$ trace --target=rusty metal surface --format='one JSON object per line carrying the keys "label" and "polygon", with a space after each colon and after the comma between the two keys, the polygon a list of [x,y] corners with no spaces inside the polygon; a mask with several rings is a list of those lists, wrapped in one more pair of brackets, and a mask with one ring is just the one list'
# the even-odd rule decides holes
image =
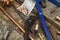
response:
{"label": "rusty metal surface", "polygon": [[[47,4],[47,8],[43,9],[44,14],[46,18],[50,23],[54,25],[58,28],[60,29],[60,22],[56,20],[56,16],[59,16],[60,14],[60,7],[55,6],[55,5],[50,2],[45,3]],[[53,12],[52,13],[52,11],[53,11]]]}
{"label": "rusty metal surface", "polygon": [[[57,34],[58,31],[60,31],[60,22],[56,20],[56,16],[60,15],[60,8],[51,3],[52,2],[47,1],[46,5],[47,3],[47,8],[43,9],[43,12],[46,19],[50,24],[51,25],[48,25],[49,28],[53,37],[53,40],[60,40],[60,35]],[[53,11],[52,13],[50,12]]]}
{"label": "rusty metal surface", "polygon": [[[10,34],[7,40],[24,40],[23,34],[24,35],[23,32],[16,26],[16,24],[14,24],[14,22],[11,21],[11,19],[9,19],[9,17],[7,17],[2,10],[0,10],[0,40],[3,40],[3,38],[5,38],[5,36],[4,36],[7,33],[7,31],[10,31]],[[4,7],[10,16],[11,15],[15,21],[21,26],[22,26],[23,29],[25,28],[23,26],[24,26],[24,24],[21,18],[19,16],[16,11],[14,10],[12,6],[11,7]],[[51,23],[47,22],[47,24],[52,36],[52,40],[60,40],[60,35],[59,34],[57,34],[57,32],[60,32],[60,29],[57,29],[60,28],[60,26],[58,26],[58,28],[56,28],[56,26],[52,25]],[[52,8],[57,7],[49,2],[47,2],[47,8],[42,10],[43,10],[45,17],[48,17],[48,20],[50,18],[54,19],[54,17],[53,17],[56,13],[54,13],[52,15],[50,15],[50,11]],[[37,19],[36,23],[32,26],[32,29],[34,29],[35,25],[37,23],[39,24],[39,31],[38,32],[42,35],[44,35],[43,29],[42,29],[42,26],[39,20],[39,18]],[[31,34],[35,36],[35,40],[37,40],[38,39],[39,40],[38,36],[36,36],[34,35],[34,33]],[[16,2],[12,3],[15,4],[15,6],[19,6],[19,5],[16,5]],[[47,39],[44,37],[44,39]],[[49,3],[50,5],[48,5]],[[31,30],[34,31],[34,30]],[[60,15],[59,13],[58,13]],[[47,16],[47,15],[49,15]],[[18,3],[17,3],[18,4]],[[59,9],[59,8],[58,8]],[[48,14],[49,13],[49,14]],[[49,17],[48,16],[49,16]],[[51,21],[50,21],[51,22]],[[55,22],[55,21],[54,21]],[[60,23],[60,22],[59,22]],[[60,25],[60,24],[59,25]]]}

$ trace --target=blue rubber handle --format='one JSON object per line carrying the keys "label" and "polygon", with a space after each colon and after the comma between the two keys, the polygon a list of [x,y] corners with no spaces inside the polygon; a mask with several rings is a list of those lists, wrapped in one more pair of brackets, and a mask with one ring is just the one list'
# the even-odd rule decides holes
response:
{"label": "blue rubber handle", "polygon": [[48,0],[53,3],[57,6],[60,7],[60,2],[59,2],[55,0]]}
{"label": "blue rubber handle", "polygon": [[[51,35],[49,30],[45,21],[45,19],[40,6],[38,2],[36,2],[36,9],[37,7],[39,17],[42,24],[42,26],[44,30],[47,40],[51,40]],[[35,0],[35,1],[36,1],[37,0]]]}
{"label": "blue rubber handle", "polygon": [[37,2],[41,2],[43,0],[34,0]]}
{"label": "blue rubber handle", "polygon": [[40,2],[45,1],[47,0],[36,0],[36,2]]}

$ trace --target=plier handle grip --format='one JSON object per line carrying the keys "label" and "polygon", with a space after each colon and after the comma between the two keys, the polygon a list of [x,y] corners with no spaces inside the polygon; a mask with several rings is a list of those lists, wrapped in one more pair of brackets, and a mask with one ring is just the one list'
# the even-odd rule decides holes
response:
{"label": "plier handle grip", "polygon": [[42,24],[42,27],[44,31],[45,35],[47,39],[47,40],[51,40],[51,35],[46,23],[42,10],[40,4],[38,3],[42,1],[40,0],[35,0],[36,2],[36,8],[38,12],[39,18]]}
{"label": "plier handle grip", "polygon": [[60,2],[59,2],[56,0],[48,0],[57,6],[60,7]]}

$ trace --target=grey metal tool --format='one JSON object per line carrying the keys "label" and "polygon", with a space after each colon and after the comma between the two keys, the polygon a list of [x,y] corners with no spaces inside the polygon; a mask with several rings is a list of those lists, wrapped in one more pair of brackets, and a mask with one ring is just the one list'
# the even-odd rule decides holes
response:
{"label": "grey metal tool", "polygon": [[[12,5],[15,10],[21,18],[23,21],[25,25],[24,24],[25,28],[24,40],[30,40],[29,36],[29,32],[31,32],[31,30],[30,30],[32,25],[34,24],[36,20],[36,16],[31,15],[28,19],[24,14],[23,16],[22,12],[20,15],[20,13],[16,8],[14,5]],[[26,18],[26,19],[25,20],[25,18]],[[28,24],[28,25],[27,26],[27,24]]]}
{"label": "grey metal tool", "polygon": [[40,4],[42,8],[46,8],[46,0],[42,0],[40,3]]}

